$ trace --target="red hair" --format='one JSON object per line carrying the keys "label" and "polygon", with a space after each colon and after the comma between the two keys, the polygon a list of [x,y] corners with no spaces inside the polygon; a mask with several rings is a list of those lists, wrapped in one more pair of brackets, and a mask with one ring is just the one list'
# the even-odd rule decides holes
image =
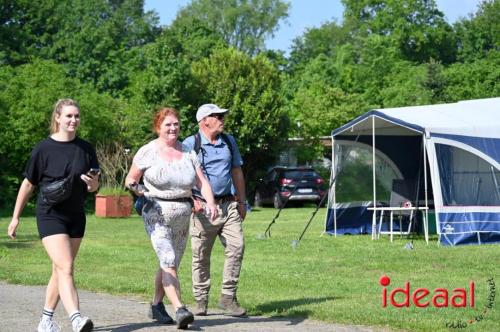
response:
{"label": "red hair", "polygon": [[179,119],[179,115],[178,111],[173,108],[169,107],[163,107],[158,110],[154,116],[153,121],[153,129],[156,134],[159,131],[161,124],[168,115],[174,116],[178,121]]}

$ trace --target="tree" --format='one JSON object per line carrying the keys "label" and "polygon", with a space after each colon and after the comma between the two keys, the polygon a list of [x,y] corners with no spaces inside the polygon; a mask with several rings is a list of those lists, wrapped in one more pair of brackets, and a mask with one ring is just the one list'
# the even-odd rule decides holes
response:
{"label": "tree", "polygon": [[[204,95],[194,85],[189,62],[181,54],[176,53],[175,46],[170,43],[171,40],[168,35],[164,35],[155,42],[143,48],[145,69],[134,73],[131,77],[131,83],[125,92],[132,106],[128,110],[128,118],[131,122],[130,126],[134,128],[130,130],[130,141],[133,146],[142,145],[151,135],[151,122],[155,107],[170,106],[176,108],[180,113],[181,127],[183,132],[190,133],[196,126],[190,111],[198,107]],[[145,121],[137,123],[136,119],[146,117]]]}
{"label": "tree", "polygon": [[443,96],[444,102],[455,102],[461,100],[496,97],[500,96],[500,52],[489,52],[487,57],[471,63],[457,63],[453,64],[444,70],[443,75],[446,81],[446,85],[443,90]]}
{"label": "tree", "polygon": [[321,54],[332,57],[334,58],[339,47],[349,42],[349,35],[345,26],[339,25],[334,21],[322,24],[319,28],[310,28],[305,31],[303,35],[294,39],[291,49],[290,58],[290,65],[292,70],[296,70],[301,67],[305,66],[309,62]]}
{"label": "tree", "polygon": [[0,45],[2,49],[0,59],[3,63],[16,65],[28,62],[35,57],[54,60],[58,63],[65,64],[70,75],[84,82],[90,82],[101,91],[108,91],[116,94],[128,84],[128,75],[134,67],[134,59],[137,55],[137,48],[154,40],[159,31],[156,27],[159,18],[152,12],[143,13],[143,0],[118,0],[114,1],[98,0],[34,1],[19,0],[11,2],[2,2],[1,8]]}
{"label": "tree", "polygon": [[300,126],[291,132],[293,136],[303,138],[305,150],[310,152],[302,152],[307,158],[318,157],[321,150],[319,150],[319,137],[329,135],[333,129],[338,127],[349,121],[356,116],[363,113],[368,109],[368,105],[362,99],[360,94],[354,93],[346,93],[338,84],[340,73],[336,65],[336,61],[323,55],[320,55],[309,63],[305,69],[300,73],[300,81],[292,95],[292,99],[288,101],[287,108],[290,119],[292,123],[296,124],[300,123]]}
{"label": "tree", "polygon": [[432,92],[425,87],[427,79],[427,71],[425,63],[417,66],[407,61],[400,61],[394,64],[391,72],[384,78],[386,84],[380,93],[384,107],[397,107],[419,105],[426,105],[432,103]]}
{"label": "tree", "polygon": [[215,49],[219,48],[228,47],[228,44],[223,40],[222,36],[215,31],[204,21],[192,16],[184,16],[180,19],[179,15],[175,21],[163,31],[161,36],[157,40],[159,39],[170,47],[177,56],[183,57],[189,62],[196,61],[209,56]]}
{"label": "tree", "polygon": [[[398,49],[394,46],[392,36],[371,35],[364,38],[359,38],[357,43],[354,45],[354,49],[356,62],[346,68],[341,70],[343,77],[341,85],[345,91],[363,94],[363,99],[373,107],[384,107],[380,94],[380,92],[387,84],[392,84],[384,79],[393,69],[395,63],[400,60]],[[350,76],[348,76],[352,81],[345,79],[343,73],[346,69]]]}
{"label": "tree", "polygon": [[232,49],[222,49],[216,51],[208,58],[193,64],[193,74],[198,84],[198,90],[206,92],[205,102],[212,102],[230,110],[226,118],[225,125],[227,132],[235,136],[245,161],[244,171],[250,181],[255,180],[257,172],[274,161],[286,139],[287,120],[282,109],[282,99],[279,93],[281,84],[280,75],[276,68],[265,56],[261,55],[252,58],[239,51]]}
{"label": "tree", "polygon": [[444,64],[451,63],[456,59],[456,42],[452,28],[444,19],[444,14],[438,10],[434,0],[342,0],[344,7],[344,23],[353,36],[366,37],[373,34],[392,37],[394,44],[400,51],[403,59],[422,63],[428,61],[432,58]]}
{"label": "tree", "polygon": [[116,1],[94,0],[73,0],[66,3],[65,10],[66,15],[54,37],[55,41],[53,46],[49,50],[48,58],[56,58],[58,62],[67,64],[71,75],[83,81],[92,83],[101,91],[115,92],[124,89],[128,83],[128,74],[134,69],[133,64],[136,48],[153,41],[159,30],[155,29],[158,19],[153,12],[143,13],[143,0],[122,0]]}
{"label": "tree", "polygon": [[487,57],[489,52],[498,52],[500,48],[500,0],[483,1],[479,6],[475,15],[471,15],[469,19],[463,19],[457,22],[454,26],[458,37],[459,45],[459,60],[466,62],[472,62],[477,59]]}
{"label": "tree", "polygon": [[289,16],[288,15],[289,4],[281,0],[194,0],[180,11],[177,16],[176,21],[195,18],[198,20],[207,24],[209,28],[219,34],[227,44],[247,54],[252,55],[256,54],[264,49],[264,42],[267,37],[272,36],[279,27],[279,22]]}
{"label": "tree", "polygon": [[61,6],[55,1],[30,1],[26,0],[8,1],[3,0],[0,4],[0,64],[16,65],[28,62],[30,58],[40,56],[41,51],[53,43],[53,36],[57,31],[57,27],[61,22],[62,17],[61,12],[57,9]]}

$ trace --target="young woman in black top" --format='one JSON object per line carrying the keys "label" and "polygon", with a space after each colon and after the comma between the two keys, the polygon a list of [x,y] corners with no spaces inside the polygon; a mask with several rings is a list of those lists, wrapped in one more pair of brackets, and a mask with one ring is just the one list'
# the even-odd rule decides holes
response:
{"label": "young woman in black top", "polygon": [[25,205],[36,186],[41,186],[69,176],[73,173],[73,183],[70,197],[62,202],[52,206],[47,206],[38,194],[36,212],[37,226],[44,247],[52,262],[52,274],[47,287],[44,307],[41,320],[38,326],[38,332],[56,332],[61,330],[51,319],[60,298],[70,318],[74,331],[93,331],[93,322],[87,317],[82,316],[79,311],[79,300],[73,277],[74,261],[84,235],[86,222],[84,210],[84,203],[87,192],[95,192],[98,188],[98,175],[87,175],[88,171],[92,168],[99,168],[97,158],[94,150],[90,144],[75,136],[80,123],[80,110],[78,104],[70,99],[60,99],[55,105],[51,121],[51,135],[37,144],[33,149],[24,174],[24,179],[19,190],[11,222],[8,228],[8,235],[14,240],[20,217]]}

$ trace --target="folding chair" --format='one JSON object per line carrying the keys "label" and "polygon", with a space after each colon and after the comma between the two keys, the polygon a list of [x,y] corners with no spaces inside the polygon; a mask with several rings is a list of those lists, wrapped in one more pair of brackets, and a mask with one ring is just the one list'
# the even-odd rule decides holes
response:
{"label": "folding chair", "polygon": [[[386,234],[391,236],[391,242],[393,235],[399,233],[401,236],[410,234],[416,213],[414,201],[416,201],[416,183],[414,180],[398,179],[394,179],[392,185],[392,190],[390,196],[389,206],[387,209],[390,213],[388,220],[382,216],[380,218],[378,230],[378,237],[382,234]],[[399,221],[399,229],[394,232],[393,218],[395,214]],[[386,221],[390,223],[387,231],[382,231],[382,224]],[[406,231],[403,231],[403,220],[408,221],[408,227]]]}

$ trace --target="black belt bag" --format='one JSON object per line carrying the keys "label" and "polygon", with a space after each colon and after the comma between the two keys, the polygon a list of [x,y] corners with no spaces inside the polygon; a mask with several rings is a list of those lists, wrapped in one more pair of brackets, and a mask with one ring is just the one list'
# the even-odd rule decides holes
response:
{"label": "black belt bag", "polygon": [[44,203],[50,206],[58,204],[66,200],[71,196],[73,183],[73,173],[71,175],[61,180],[55,181],[41,187],[41,198]]}
{"label": "black belt bag", "polygon": [[49,206],[53,206],[57,204],[61,203],[66,200],[71,196],[74,176],[75,176],[74,171],[76,167],[76,156],[78,147],[75,147],[75,151],[73,156],[73,160],[72,167],[70,173],[66,178],[54,181],[45,185],[41,186],[40,191],[42,201]]}

